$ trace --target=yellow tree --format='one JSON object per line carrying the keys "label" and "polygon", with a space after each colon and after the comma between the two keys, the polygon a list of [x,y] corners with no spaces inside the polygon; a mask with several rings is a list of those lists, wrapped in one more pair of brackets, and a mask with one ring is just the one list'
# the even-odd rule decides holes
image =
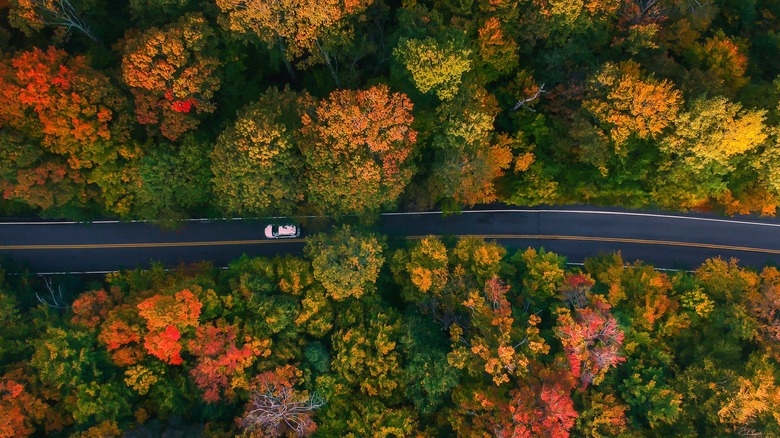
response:
{"label": "yellow tree", "polygon": [[656,138],[673,123],[682,103],[682,93],[674,89],[672,83],[666,80],[658,81],[652,75],[648,76],[642,75],[639,64],[629,61],[618,64],[608,63],[589,81],[587,97],[583,102],[583,107],[592,113],[607,132],[618,150],[632,135],[641,139]]}
{"label": "yellow tree", "polygon": [[401,326],[399,317],[390,314],[378,313],[368,317],[366,323],[354,325],[334,333],[332,339],[335,356],[332,363],[333,370],[351,386],[359,387],[361,392],[371,397],[386,397],[390,395],[400,386],[400,366],[401,360],[400,355],[396,348]]}
{"label": "yellow tree", "polygon": [[661,149],[683,159],[688,166],[694,169],[701,169],[714,162],[729,169],[729,162],[733,157],[747,153],[762,144],[768,137],[764,123],[766,111],[745,109],[738,103],[734,103],[723,97],[701,97],[693,102],[689,111],[680,114],[674,123],[674,131],[661,142]]}
{"label": "yellow tree", "polygon": [[521,17],[521,25],[527,38],[533,42],[547,39],[555,35],[566,36],[577,31],[585,30],[592,25],[593,21],[613,16],[621,6],[622,0],[526,0],[529,6]]}
{"label": "yellow tree", "polygon": [[438,42],[433,38],[429,37],[424,39],[412,39],[402,40],[394,51],[394,56],[405,66],[418,90],[424,93],[434,91],[441,100],[450,100],[457,94],[463,75],[471,69],[470,50],[456,47],[451,40],[444,43]]}
{"label": "yellow tree", "polygon": [[348,18],[362,12],[371,4],[373,0],[284,0],[274,1],[252,0],[216,0],[216,4],[225,15],[220,20],[227,29],[240,33],[253,34],[270,46],[278,45],[289,72],[295,76],[290,62],[309,54],[314,55],[307,63],[325,62],[338,84],[338,76],[327,49],[328,44],[342,44],[350,38],[350,31],[345,22]]}
{"label": "yellow tree", "polygon": [[728,432],[735,432],[742,436],[761,436],[763,431],[768,436],[776,436],[780,431],[780,387],[773,372],[774,366],[766,357],[754,356],[749,361],[747,375],[737,377],[735,382],[724,379],[731,391],[723,395],[726,399],[717,412],[718,419]]}

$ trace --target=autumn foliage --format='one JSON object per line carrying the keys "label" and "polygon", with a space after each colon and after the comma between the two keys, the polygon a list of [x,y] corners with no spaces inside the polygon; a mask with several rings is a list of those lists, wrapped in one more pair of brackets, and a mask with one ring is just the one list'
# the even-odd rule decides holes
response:
{"label": "autumn foliage", "polygon": [[85,185],[89,170],[122,157],[129,157],[135,154],[134,147],[121,144],[127,140],[127,126],[121,113],[124,103],[118,92],[104,75],[90,68],[84,56],[72,57],[62,50],[51,47],[45,50],[36,49],[26,52],[21,52],[0,62],[0,125],[3,129],[3,154],[5,162],[12,165],[5,172],[0,184],[5,199],[19,200],[43,209],[64,205],[87,195]]}
{"label": "autumn foliage", "polygon": [[574,309],[573,314],[565,308],[558,312],[558,324],[556,332],[564,347],[572,376],[580,379],[582,387],[586,387],[590,384],[597,384],[602,381],[607,371],[625,360],[619,351],[624,339],[624,334],[609,311],[611,307],[606,301],[597,296],[591,296],[587,306]]}
{"label": "autumn foliage", "polygon": [[238,348],[236,343],[237,329],[233,326],[199,326],[194,337],[188,344],[190,352],[198,358],[198,362],[191,372],[196,385],[203,391],[203,399],[208,402],[216,402],[224,398],[232,396],[235,389],[247,386],[247,382],[243,378],[244,370],[252,364],[256,356],[260,354],[259,345],[253,345],[253,342],[245,342],[244,347]]}
{"label": "autumn foliage", "polygon": [[252,394],[246,410],[239,423],[243,429],[251,431],[258,431],[265,436],[275,437],[290,434],[301,437],[311,435],[316,429],[317,425],[312,419],[313,412],[322,405],[322,401],[315,397],[309,395],[304,391],[297,391],[294,386],[300,378],[302,372],[295,367],[287,365],[258,375],[252,382]]}
{"label": "autumn foliage", "polygon": [[158,129],[161,135],[171,140],[176,140],[185,132],[196,127],[200,121],[193,114],[212,113],[216,108],[212,100],[214,93],[221,86],[217,71],[221,62],[210,54],[212,31],[203,17],[196,15],[187,15],[164,29],[152,28],[138,35],[128,34],[123,51],[122,78],[132,90],[135,97],[136,116],[139,123]]}
{"label": "autumn foliage", "polygon": [[[377,235],[379,214],[396,210],[453,212],[495,202],[521,207],[571,204],[774,215],[780,202],[780,8],[777,0],[127,0],[0,0],[0,216],[88,222],[97,218],[154,221],[176,228],[179,219],[224,217],[303,217],[301,253],[271,258],[252,257],[256,244],[224,270],[204,263],[179,269],[163,265],[90,277],[51,276],[64,292],[51,303],[45,279],[29,275],[0,275],[0,436],[233,436],[432,437],[780,436],[780,275],[775,268],[744,268],[735,260],[710,259],[692,271],[664,271],[611,254],[592,257],[580,266],[525,239],[506,239],[507,247],[473,237]],[[261,239],[264,224],[248,224]]]}
{"label": "autumn foliage", "polygon": [[310,53],[319,58],[323,57],[322,45],[329,35],[341,35],[344,20],[365,10],[372,2],[371,0],[350,0],[345,2],[333,0],[287,0],[275,2],[268,2],[236,0],[217,0],[216,4],[225,15],[223,25],[234,32],[253,34],[270,46],[278,45],[284,57],[291,61]]}
{"label": "autumn foliage", "polygon": [[633,135],[641,139],[658,138],[663,131],[673,123],[682,103],[682,93],[673,88],[673,84],[666,80],[658,81],[652,76],[644,77],[638,64],[631,62],[605,65],[599,74],[592,80],[591,87],[594,98],[583,101],[583,106],[590,111],[607,127],[611,139],[619,147]]}
{"label": "autumn foliage", "polygon": [[14,374],[8,374],[0,378],[0,410],[3,420],[0,424],[0,436],[7,437],[24,437],[32,435],[35,431],[38,423],[44,420],[46,413],[46,407],[44,403],[26,390],[24,382],[16,381]]}
{"label": "autumn foliage", "polygon": [[512,393],[512,397],[507,407],[509,418],[505,424],[497,424],[496,429],[496,438],[520,437],[547,436],[558,438],[565,438],[570,436],[570,432],[578,415],[571,397],[571,381],[566,371],[545,369],[539,369],[535,374],[539,376]]}
{"label": "autumn foliage", "polygon": [[379,85],[368,89],[355,91],[347,90],[334,91],[327,99],[319,104],[314,115],[304,114],[302,118],[304,141],[301,148],[309,167],[307,178],[310,199],[323,212],[344,214],[373,212],[384,206],[393,205],[413,174],[412,158],[417,134],[410,126],[414,119],[411,113],[413,105],[403,93],[391,93],[387,86]]}
{"label": "autumn foliage", "polygon": [[[223,270],[201,265],[179,270],[139,270],[108,274],[104,287],[86,291],[60,314],[47,309],[21,310],[6,294],[0,281],[0,319],[20,329],[0,332],[5,372],[0,382],[0,432],[7,436],[80,432],[81,436],[118,436],[133,430],[158,430],[158,421],[170,421],[186,411],[193,423],[168,425],[190,432],[212,427],[250,436],[372,436],[375,432],[410,437],[422,430],[445,435],[511,437],[611,436],[647,432],[669,435],[682,426],[712,436],[780,430],[780,384],[776,377],[778,270],[769,267],[757,272],[739,266],[735,260],[710,259],[692,273],[658,271],[640,262],[626,264],[618,253],[587,259],[583,267],[566,266],[558,254],[532,249],[514,251],[478,238],[446,239],[429,236],[392,251],[379,244],[381,239],[344,228],[331,235],[313,236],[304,257],[242,258]],[[29,329],[42,321],[49,323],[43,330]]]}

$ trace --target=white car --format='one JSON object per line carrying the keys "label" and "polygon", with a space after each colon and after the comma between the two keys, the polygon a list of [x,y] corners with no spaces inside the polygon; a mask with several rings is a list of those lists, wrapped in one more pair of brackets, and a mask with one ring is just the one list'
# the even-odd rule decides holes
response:
{"label": "white car", "polygon": [[284,224],[282,225],[270,225],[266,226],[265,231],[265,236],[270,239],[290,238],[294,238],[299,237],[300,233],[300,229],[296,225],[290,224]]}

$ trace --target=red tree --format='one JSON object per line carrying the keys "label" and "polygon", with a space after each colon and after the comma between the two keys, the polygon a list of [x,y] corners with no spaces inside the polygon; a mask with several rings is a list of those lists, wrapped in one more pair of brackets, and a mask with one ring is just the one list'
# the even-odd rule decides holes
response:
{"label": "red tree", "polygon": [[23,437],[28,436],[35,432],[33,424],[44,419],[46,412],[46,405],[41,401],[27,392],[23,384],[18,380],[18,376],[6,375],[0,378],[0,419],[0,437]]}
{"label": "red tree", "polygon": [[518,389],[511,392],[511,400],[507,406],[501,407],[503,422],[496,424],[494,428],[495,436],[499,438],[520,437],[537,437],[542,436],[556,438],[567,438],[578,414],[571,397],[572,383],[571,374],[558,364],[554,364],[552,368],[545,368],[537,363],[532,366],[531,376],[523,381]]}
{"label": "red tree", "polygon": [[90,196],[85,184],[89,177],[87,170],[123,157],[132,157],[136,152],[134,147],[127,147],[128,125],[119,115],[123,113],[124,101],[106,77],[89,67],[84,56],[70,57],[66,52],[52,47],[44,51],[37,48],[0,61],[0,161],[0,190],[5,198],[19,200],[44,209],[73,202],[82,202]]}
{"label": "red tree", "polygon": [[180,365],[183,361],[180,355],[182,347],[178,341],[181,337],[179,330],[174,326],[169,325],[165,329],[157,330],[148,333],[144,339],[144,346],[150,354],[166,363],[173,365]]}
{"label": "red tree", "polygon": [[616,319],[610,313],[611,306],[600,296],[594,295],[590,297],[590,307],[576,308],[573,315],[568,309],[560,309],[558,313],[558,324],[554,332],[563,344],[565,352],[569,362],[571,373],[574,377],[580,379],[582,387],[586,387],[591,383],[600,383],[607,371],[626,359],[618,354],[625,336],[618,326]]}
{"label": "red tree", "polygon": [[180,340],[182,331],[190,327],[197,327],[202,304],[192,292],[185,289],[172,296],[168,295],[156,295],[143,301],[137,305],[139,315],[146,320],[146,326],[149,331],[144,338],[144,346],[150,354],[167,363],[177,365],[183,363],[180,354],[182,347]]}
{"label": "red tree", "polygon": [[236,347],[236,334],[237,330],[235,326],[202,326],[197,329],[195,339],[188,342],[189,349],[192,354],[198,357],[197,363],[190,373],[196,384],[203,392],[203,399],[210,403],[217,402],[225,396],[231,396],[232,392],[238,381],[242,380],[244,370],[251,365],[258,352],[252,347],[251,343],[247,343],[241,348]]}
{"label": "red tree", "polygon": [[109,312],[120,298],[122,293],[120,289],[116,287],[112,287],[109,294],[104,289],[89,291],[82,294],[72,303],[72,310],[74,314],[71,320],[72,323],[91,329],[95,328],[105,320]]}
{"label": "red tree", "polygon": [[69,166],[74,169],[88,168],[113,158],[118,152],[109,148],[108,140],[116,135],[125,140],[127,133],[125,125],[118,132],[112,123],[122,102],[118,93],[105,76],[90,68],[83,56],[71,57],[62,50],[51,47],[44,51],[36,48],[28,52],[23,52],[4,62],[0,62],[0,125],[13,129],[33,138],[42,138],[42,143],[47,151],[67,157]]}

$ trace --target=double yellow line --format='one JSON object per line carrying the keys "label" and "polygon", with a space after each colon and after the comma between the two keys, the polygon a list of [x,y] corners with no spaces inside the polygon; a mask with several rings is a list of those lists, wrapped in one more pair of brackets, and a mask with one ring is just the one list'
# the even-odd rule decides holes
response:
{"label": "double yellow line", "polygon": [[62,250],[85,249],[114,249],[137,248],[154,248],[177,247],[199,247],[218,246],[266,244],[290,242],[303,243],[305,239],[295,239],[273,240],[263,239],[261,240],[246,240],[200,241],[164,242],[128,243],[84,244],[58,244],[36,245],[0,245],[0,251],[33,250]]}
{"label": "double yellow line", "polygon": [[[172,242],[118,243],[94,244],[5,245],[0,245],[0,251],[52,250],[101,249],[159,248],[178,247],[196,247],[229,246],[292,243],[304,243],[304,239],[290,239],[270,240],[266,239],[248,240],[196,241]],[[699,248],[772,254],[780,254],[780,249],[772,249],[691,242],[609,237],[560,235],[522,234],[501,234],[497,235],[458,235],[454,237],[474,237],[487,239],[518,240],[550,240],[583,241],[634,244]],[[406,239],[415,240],[421,239],[427,236],[407,236]]]}

